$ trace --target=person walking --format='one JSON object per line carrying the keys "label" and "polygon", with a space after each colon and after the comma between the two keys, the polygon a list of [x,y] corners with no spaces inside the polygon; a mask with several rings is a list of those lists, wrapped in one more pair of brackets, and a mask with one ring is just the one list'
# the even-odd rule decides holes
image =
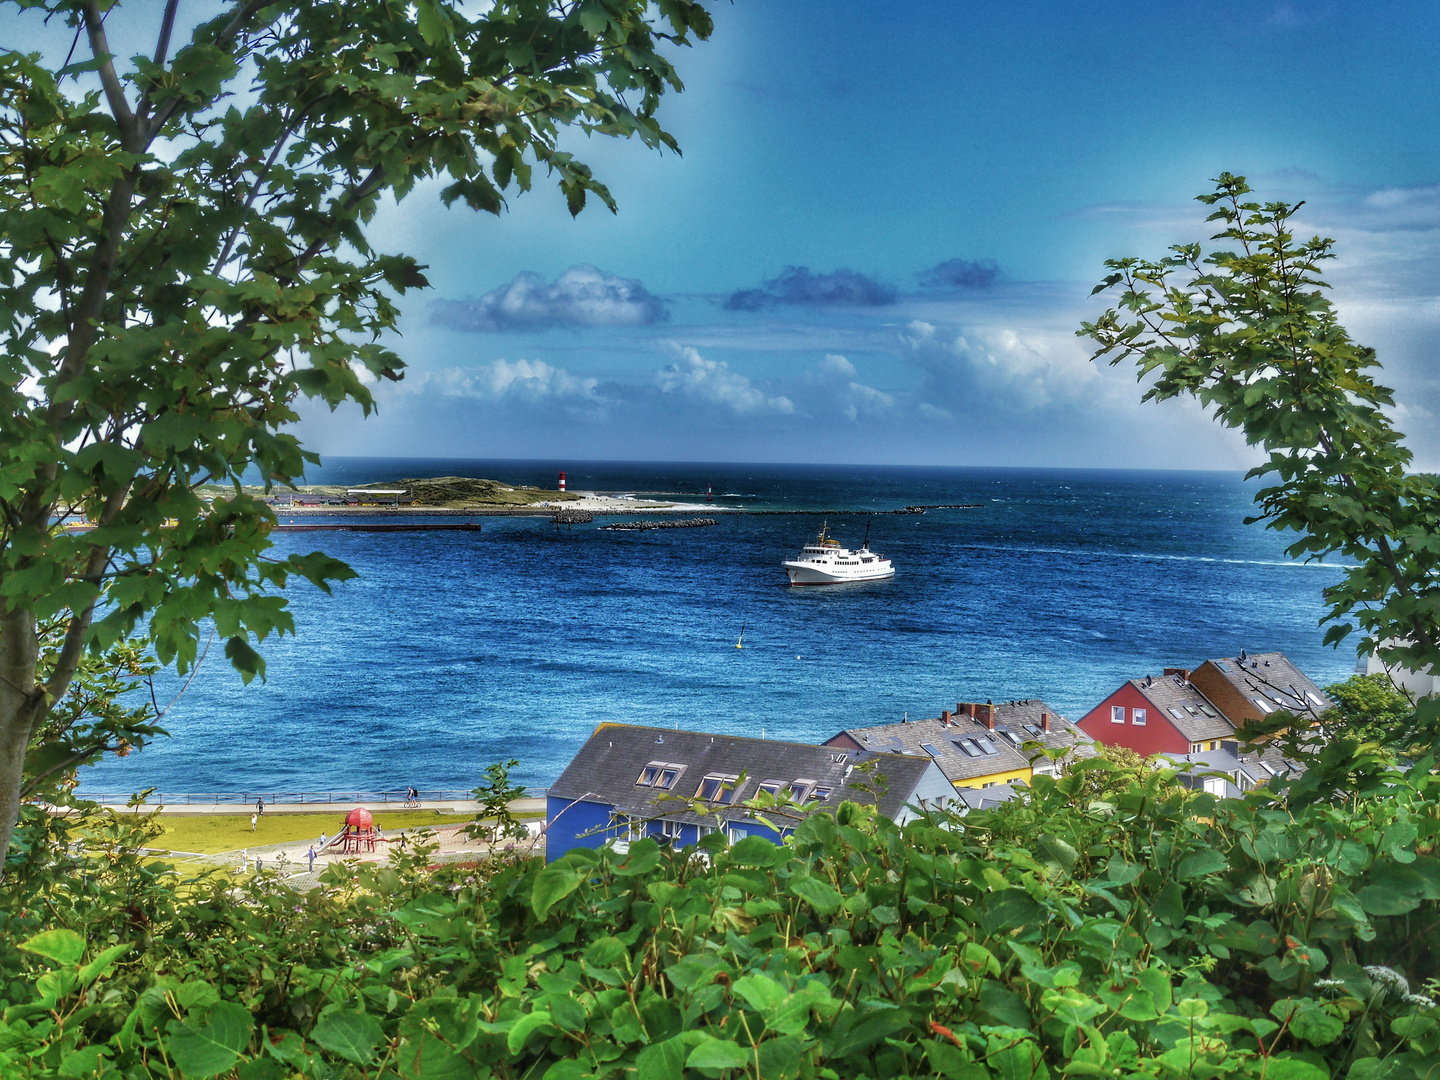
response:
{"label": "person walking", "polygon": [[323,831],[320,836],[320,843],[319,845],[322,852],[327,842],[327,836]]}
{"label": "person walking", "polygon": [[252,833],[256,831],[257,826],[258,818],[257,814],[252,813],[251,817]]}
{"label": "person walking", "polygon": [[311,845],[307,854],[309,865],[309,870],[312,874],[316,857],[316,853],[314,845]]}
{"label": "person walking", "polygon": [[262,861],[261,856],[257,854],[255,862],[256,874],[259,875],[262,870]]}
{"label": "person walking", "polygon": [[248,850],[242,850],[240,858],[240,862],[237,873],[243,876],[248,867]]}
{"label": "person walking", "polygon": [[263,816],[264,810],[264,805],[263,796],[257,796],[256,811],[257,815]]}

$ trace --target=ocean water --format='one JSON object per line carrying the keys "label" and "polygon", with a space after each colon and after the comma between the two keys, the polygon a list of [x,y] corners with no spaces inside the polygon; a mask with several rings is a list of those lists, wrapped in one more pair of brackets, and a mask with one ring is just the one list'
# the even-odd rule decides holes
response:
{"label": "ocean water", "polygon": [[[277,552],[324,548],[360,573],[328,597],[305,584],[289,591],[298,633],[263,645],[269,680],[246,687],[227,666],[220,641],[163,719],[171,735],[136,754],[84,770],[82,791],[118,793],[154,787],[164,792],[474,786],[487,762],[519,758],[514,777],[535,789],[551,783],[598,722],[619,721],[818,742],[842,728],[932,716],[962,700],[1039,698],[1076,720],[1125,679],[1236,652],[1282,650],[1322,685],[1347,677],[1356,667],[1352,646],[1322,647],[1321,591],[1341,570],[1287,560],[1282,535],[1243,523],[1253,490],[1237,473],[336,459],[310,477],[315,482],[350,483],[458,473],[554,487],[556,470],[566,468],[571,491],[662,492],[698,500],[713,486],[716,507],[803,511],[785,514],[726,514],[711,528],[611,533],[590,525],[558,529],[542,519],[486,518],[481,533],[301,533],[276,536]],[[857,546],[869,525],[872,546],[894,559],[898,575],[888,582],[810,589],[789,588],[780,566],[826,522],[840,542]],[[902,516],[855,513],[937,503],[977,503],[978,507]],[[156,697],[164,705],[181,685],[171,675],[157,681]]]}

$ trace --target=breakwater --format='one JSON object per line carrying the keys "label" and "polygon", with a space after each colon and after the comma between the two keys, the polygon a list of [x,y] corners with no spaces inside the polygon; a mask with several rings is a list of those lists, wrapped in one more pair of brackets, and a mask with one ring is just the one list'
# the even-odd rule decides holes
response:
{"label": "breakwater", "polygon": [[713,518],[691,518],[685,519],[659,522],[645,521],[632,521],[611,523],[600,527],[601,531],[647,531],[657,529],[677,529],[716,526],[719,522]]}
{"label": "breakwater", "polygon": [[443,523],[402,522],[373,523],[348,522],[344,523],[314,524],[279,524],[273,527],[273,531],[285,532],[334,531],[370,532],[376,533],[414,531],[482,531],[482,525],[476,522],[456,523],[451,522]]}

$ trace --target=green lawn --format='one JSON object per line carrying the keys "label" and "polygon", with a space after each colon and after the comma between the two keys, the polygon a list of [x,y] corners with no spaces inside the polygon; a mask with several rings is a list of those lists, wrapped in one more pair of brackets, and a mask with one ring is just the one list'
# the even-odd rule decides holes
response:
{"label": "green lawn", "polygon": [[[207,854],[231,851],[254,845],[318,839],[321,831],[332,837],[342,828],[345,810],[338,808],[334,814],[268,814],[260,817],[255,832],[251,831],[249,814],[228,814],[193,816],[162,815],[160,820],[166,830],[155,842],[156,847]],[[375,812],[374,821],[388,833],[408,828],[465,824],[470,818],[466,815],[441,813],[428,810]]]}

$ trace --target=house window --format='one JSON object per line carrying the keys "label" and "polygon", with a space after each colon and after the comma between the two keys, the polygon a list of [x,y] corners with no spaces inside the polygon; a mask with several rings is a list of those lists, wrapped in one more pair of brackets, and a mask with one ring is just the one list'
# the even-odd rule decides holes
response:
{"label": "house window", "polygon": [[1121,724],[1125,723],[1125,710],[1123,706],[1111,706],[1111,717],[1112,723]]}
{"label": "house window", "polygon": [[683,823],[671,820],[662,820],[660,823],[660,833],[661,837],[672,843],[680,839],[682,833]]}
{"label": "house window", "polygon": [[989,781],[981,783],[981,788],[987,788],[991,787],[996,786],[996,781]]}
{"label": "house window", "polygon": [[982,753],[977,743],[971,739],[964,740],[955,740],[954,743],[961,751],[969,757],[974,758],[982,756]]}
{"label": "house window", "polygon": [[1208,749],[1212,751],[1216,750],[1218,746],[1218,741],[1214,740],[1211,740],[1208,745]]}
{"label": "house window", "polygon": [[1132,723],[1137,726],[1145,726],[1147,722],[1146,709],[1132,709]]}
{"label": "house window", "polygon": [[771,796],[778,797],[781,791],[785,785],[783,781],[771,779],[767,779],[758,786],[758,791]]}
{"label": "house window", "polygon": [[1185,720],[1185,713],[1178,707],[1172,706],[1168,710],[1173,717],[1178,720]]}
{"label": "house window", "polygon": [[991,756],[998,754],[998,750],[993,742],[987,737],[982,736],[976,741],[984,754]]}
{"label": "house window", "polygon": [[815,785],[815,781],[808,779],[797,779],[787,786],[784,793],[786,799],[796,802],[803,802],[810,788]]}
{"label": "house window", "polygon": [[650,762],[643,769],[636,782],[637,785],[648,786],[653,786],[667,764],[663,762]]}
{"label": "house window", "polygon": [[686,768],[683,764],[669,763],[662,767],[654,784],[657,789],[672,790],[676,781]]}
{"label": "house window", "polygon": [[832,794],[832,788],[826,786],[816,785],[810,793],[807,801],[814,802],[824,801]]}
{"label": "house window", "polygon": [[1193,743],[1191,746],[1191,753],[1197,753],[1201,752],[1202,748],[1201,744],[1197,743]]}
{"label": "house window", "polygon": [[1252,699],[1263,715],[1267,715],[1273,711],[1275,707],[1270,704],[1261,698],[1257,698]]}
{"label": "house window", "polygon": [[627,841],[637,841],[644,838],[647,832],[646,823],[643,819],[632,817],[627,819],[624,837]]}
{"label": "house window", "polygon": [[701,824],[697,826],[697,839],[705,837],[718,831],[716,826]]}
{"label": "house window", "polygon": [[728,805],[734,800],[737,791],[736,784],[739,778],[737,774],[710,774],[703,778],[697,790],[696,797],[702,800]]}
{"label": "house window", "polygon": [[939,758],[939,750],[932,744],[925,743],[921,744],[921,748],[928,753],[932,758]]}

